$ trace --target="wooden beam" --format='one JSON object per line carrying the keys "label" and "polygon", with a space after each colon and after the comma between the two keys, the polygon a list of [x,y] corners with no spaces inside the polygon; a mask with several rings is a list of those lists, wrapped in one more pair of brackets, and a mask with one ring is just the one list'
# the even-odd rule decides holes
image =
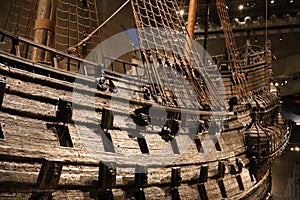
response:
{"label": "wooden beam", "polygon": [[[48,51],[55,55],[59,55],[63,57],[71,59],[76,61],[83,62],[86,64],[91,65],[96,67],[100,64],[98,63],[96,63],[74,56],[71,55],[58,50],[47,46],[42,44],[40,44],[30,40],[23,37],[19,36],[18,37],[8,32],[1,29],[0,30],[0,34],[13,40],[15,39],[16,40],[20,42],[25,43],[31,46],[36,47],[43,50]],[[118,61],[120,60],[115,60]],[[121,60],[120,62],[122,62]]]}

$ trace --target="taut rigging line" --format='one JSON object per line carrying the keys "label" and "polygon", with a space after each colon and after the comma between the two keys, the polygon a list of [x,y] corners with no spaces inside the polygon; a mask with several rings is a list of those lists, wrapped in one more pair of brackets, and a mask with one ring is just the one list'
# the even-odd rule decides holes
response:
{"label": "taut rigging line", "polygon": [[78,47],[86,42],[98,31],[110,20],[121,10],[131,1],[129,0],[128,0],[123,4],[108,18],[99,26],[92,32],[86,37],[77,44],[73,46],[68,48],[68,53],[70,53],[70,54],[74,52],[75,52]]}

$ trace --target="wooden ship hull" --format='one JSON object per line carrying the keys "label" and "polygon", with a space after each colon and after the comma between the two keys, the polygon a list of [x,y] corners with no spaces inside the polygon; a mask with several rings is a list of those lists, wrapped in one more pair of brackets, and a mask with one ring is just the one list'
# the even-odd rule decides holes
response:
{"label": "wooden ship hull", "polygon": [[[101,77],[103,81],[95,82],[95,73],[88,77],[90,70],[83,65],[80,73],[72,72],[78,63],[98,67],[98,63],[82,59],[2,30],[1,34],[10,45],[8,51],[0,51],[0,72],[1,76],[0,87],[0,125],[0,199],[180,199],[265,199],[271,189],[271,179],[270,168],[275,158],[280,155],[288,142],[289,132],[287,124],[280,113],[279,97],[269,91],[270,79],[270,52],[262,48],[249,45],[239,50],[239,56],[243,63],[241,69],[246,75],[247,94],[241,99],[229,62],[222,57],[213,57],[217,65],[206,65],[207,71],[216,67],[220,72],[224,88],[225,111],[220,112],[199,103],[199,110],[160,103],[147,82],[145,62],[147,55],[142,56],[141,65],[114,59],[110,67],[105,70]],[[25,49],[35,49],[44,52],[44,61],[31,60],[19,51]],[[210,131],[213,115],[223,117],[223,124]],[[190,101],[186,92],[180,88],[175,93],[182,92],[184,98],[178,100],[179,106]],[[179,122],[181,134],[172,128],[174,122]],[[165,111],[166,119],[150,114]],[[51,58],[52,64],[45,64],[47,55],[56,55]],[[150,96],[145,89],[142,84],[150,88]],[[181,146],[185,140],[191,141],[188,145]],[[131,1],[134,9],[137,1]],[[196,124],[196,129],[187,129]],[[172,125],[166,124],[169,119]]]}

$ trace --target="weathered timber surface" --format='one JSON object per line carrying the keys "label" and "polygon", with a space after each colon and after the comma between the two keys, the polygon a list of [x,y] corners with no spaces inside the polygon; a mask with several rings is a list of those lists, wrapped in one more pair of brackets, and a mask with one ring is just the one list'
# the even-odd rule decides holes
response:
{"label": "weathered timber surface", "polygon": [[[1,75],[5,77],[7,84],[0,119],[1,128],[4,134],[4,139],[0,139],[0,199],[28,199],[30,195],[24,193],[43,192],[36,188],[37,179],[40,173],[42,165],[46,159],[64,164],[62,170],[56,191],[52,193],[53,199],[72,199],[76,197],[80,199],[96,199],[98,190],[98,178],[103,176],[99,172],[99,160],[117,162],[116,185],[112,191],[115,199],[127,199],[133,196],[134,180],[134,170],[136,164],[148,163],[148,186],[143,189],[147,199],[172,199],[171,176],[172,167],[180,167],[181,171],[182,183],[177,189],[181,199],[201,199],[198,189],[201,166],[208,165],[207,182],[203,183],[209,199],[223,199],[218,181],[223,181],[226,193],[228,199],[233,199],[258,197],[255,191],[261,190],[262,194],[268,187],[267,175],[259,182],[252,182],[248,170],[245,166],[249,164],[249,160],[246,155],[246,148],[244,142],[244,133],[252,119],[250,109],[245,106],[236,106],[234,112],[225,115],[225,126],[217,139],[220,149],[216,148],[214,142],[207,132],[198,133],[195,137],[200,139],[204,152],[199,152],[193,138],[189,138],[189,132],[179,135],[176,139],[180,154],[174,153],[170,142],[165,142],[157,133],[161,128],[162,124],[156,124],[143,131],[143,135],[147,143],[149,154],[142,154],[136,137],[133,137],[136,126],[130,117],[130,112],[144,105],[156,103],[152,101],[141,100],[137,97],[128,105],[129,99],[113,93],[98,91],[86,85],[92,84],[94,80],[79,76],[83,81],[75,86],[82,93],[76,94],[79,101],[74,101],[74,77],[69,79],[67,74],[65,80],[50,76],[34,73],[30,70],[11,68],[0,66]],[[74,122],[64,125],[68,127],[73,147],[60,146],[59,135],[47,127],[56,124],[56,110],[59,97],[74,102]],[[103,108],[114,110],[114,128],[107,131],[110,133],[115,152],[106,152],[104,143],[107,139],[100,127],[101,116]],[[120,93],[139,91],[139,85],[133,84],[138,80],[133,77],[121,78],[112,72],[107,78],[115,81]],[[248,72],[249,87],[257,91],[264,86],[260,83],[264,72],[259,65],[254,65]],[[244,165],[241,171],[234,175],[230,173],[230,165],[237,167],[235,162],[238,157]],[[224,77],[224,83],[229,97],[234,96],[229,77]],[[225,165],[224,176],[220,177],[218,167],[221,160]],[[241,177],[244,189],[240,190],[236,176]],[[267,99],[269,94],[260,94],[260,98]],[[184,145],[182,141],[190,141]]]}

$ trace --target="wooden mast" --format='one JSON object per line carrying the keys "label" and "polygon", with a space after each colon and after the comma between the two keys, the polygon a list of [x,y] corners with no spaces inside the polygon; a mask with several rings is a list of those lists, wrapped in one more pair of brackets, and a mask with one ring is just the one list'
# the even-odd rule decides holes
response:
{"label": "wooden mast", "polygon": [[[34,42],[52,47],[54,46],[55,22],[54,24],[55,19],[55,15],[56,1],[54,0],[39,0],[38,4],[37,17],[35,22],[34,33]],[[51,62],[50,57],[50,55],[47,55],[44,50],[33,48],[32,56],[32,60],[38,62]]]}
{"label": "wooden mast", "polygon": [[197,0],[190,0],[189,5],[188,18],[187,22],[188,22],[187,26],[187,30],[190,37],[192,40],[194,37],[194,33],[196,21],[197,7]]}

